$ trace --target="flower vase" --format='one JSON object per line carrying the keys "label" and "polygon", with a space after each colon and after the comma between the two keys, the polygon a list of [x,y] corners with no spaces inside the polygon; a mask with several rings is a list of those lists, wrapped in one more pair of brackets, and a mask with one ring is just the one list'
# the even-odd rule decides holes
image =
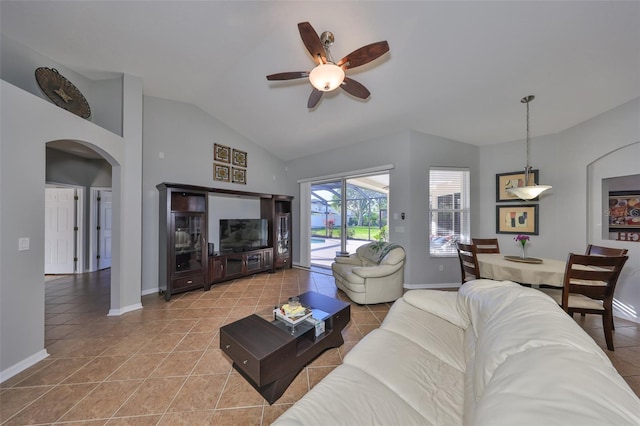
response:
{"label": "flower vase", "polygon": [[521,248],[521,252],[520,257],[521,259],[525,259],[527,258],[525,245],[522,245]]}

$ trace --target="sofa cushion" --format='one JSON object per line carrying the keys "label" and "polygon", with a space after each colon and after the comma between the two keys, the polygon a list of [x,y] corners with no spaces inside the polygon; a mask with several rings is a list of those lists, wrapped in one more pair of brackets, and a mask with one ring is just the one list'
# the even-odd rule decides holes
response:
{"label": "sofa cushion", "polygon": [[[461,424],[464,404],[464,374],[459,369],[452,367],[452,359],[437,348],[440,340],[432,333],[426,333],[435,338],[427,348],[415,340],[383,328],[374,330],[349,352],[342,363],[360,369],[385,386],[388,392],[400,398],[414,410],[424,417],[422,424],[444,425]],[[424,318],[433,323],[445,323],[432,315],[430,319]],[[460,352],[462,344],[461,333],[459,333],[460,338],[458,352]],[[426,328],[422,327],[417,334],[421,334]],[[375,412],[381,412],[378,407]]]}
{"label": "sofa cushion", "polygon": [[610,364],[609,360],[597,345],[553,300],[536,289],[523,287],[515,283],[486,280],[476,280],[462,286],[459,291],[459,296],[467,308],[472,324],[472,329],[476,337],[475,357],[470,361],[474,363],[474,396],[477,400],[481,398],[496,369],[511,356],[534,348],[548,346],[558,346],[591,354],[600,358],[602,362]]}
{"label": "sofa cushion", "polygon": [[404,301],[420,309],[431,313],[444,319],[461,328],[465,329],[471,324],[465,309],[459,310],[458,297],[457,292],[433,290],[412,290],[406,292],[403,296]]}
{"label": "sofa cushion", "polygon": [[530,349],[511,356],[496,369],[483,397],[478,403],[469,424],[490,426],[509,425],[611,425],[637,425],[640,420],[640,405],[638,399],[612,365],[603,364],[601,357],[595,354],[576,350],[569,350],[561,346],[545,346]]}
{"label": "sofa cushion", "polygon": [[[391,331],[413,342],[434,355],[443,362],[448,364],[463,373],[465,369],[465,363],[463,349],[463,339],[464,333],[463,329],[451,323],[444,318],[421,309],[407,302],[404,298],[395,302],[380,328],[386,330]],[[416,290],[416,292],[432,293],[428,290]]]}
{"label": "sofa cushion", "polygon": [[[286,426],[315,425],[320,426],[341,425],[428,425],[423,416],[399,396],[395,394],[386,386],[368,373],[353,365],[343,364],[334,369],[330,374],[312,388],[307,394],[275,421],[278,426]],[[424,404],[428,405],[429,401],[424,400]]]}

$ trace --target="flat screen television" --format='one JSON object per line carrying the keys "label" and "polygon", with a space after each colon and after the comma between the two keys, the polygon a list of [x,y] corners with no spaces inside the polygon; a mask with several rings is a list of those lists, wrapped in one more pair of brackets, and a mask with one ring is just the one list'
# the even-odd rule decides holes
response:
{"label": "flat screen television", "polygon": [[222,252],[239,252],[265,248],[268,246],[268,223],[267,219],[220,219],[220,239],[219,250]]}

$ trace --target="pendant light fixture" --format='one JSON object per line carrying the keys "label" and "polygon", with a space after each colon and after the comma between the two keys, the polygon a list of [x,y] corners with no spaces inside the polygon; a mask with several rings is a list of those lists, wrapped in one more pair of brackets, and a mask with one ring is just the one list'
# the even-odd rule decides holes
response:
{"label": "pendant light fixture", "polygon": [[512,194],[523,200],[530,200],[536,198],[543,192],[551,188],[549,185],[537,185],[534,181],[533,185],[529,185],[530,174],[532,169],[529,163],[530,137],[529,124],[529,103],[535,99],[534,95],[529,95],[521,99],[521,103],[526,103],[526,158],[525,177],[524,182],[525,186],[511,188],[507,189],[507,192]]}

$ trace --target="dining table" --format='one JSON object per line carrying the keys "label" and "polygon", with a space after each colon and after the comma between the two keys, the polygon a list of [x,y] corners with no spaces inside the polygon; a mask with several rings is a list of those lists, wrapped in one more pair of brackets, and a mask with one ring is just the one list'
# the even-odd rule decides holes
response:
{"label": "dining table", "polygon": [[562,288],[564,277],[566,264],[566,260],[562,260],[542,258],[527,258],[523,259],[518,256],[506,256],[502,254],[486,253],[479,253],[477,256],[480,277],[485,278],[502,281],[506,280],[534,286],[545,285]]}

